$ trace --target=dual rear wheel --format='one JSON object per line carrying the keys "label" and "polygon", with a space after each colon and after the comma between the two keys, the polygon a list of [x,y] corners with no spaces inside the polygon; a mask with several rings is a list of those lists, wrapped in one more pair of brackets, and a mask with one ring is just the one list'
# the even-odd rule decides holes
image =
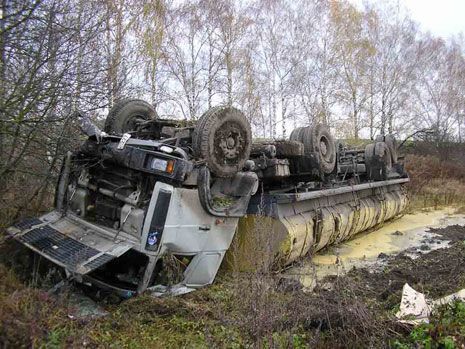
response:
{"label": "dual rear wheel", "polygon": [[[300,127],[293,130],[290,136],[290,140],[303,143],[304,147],[304,158],[300,160],[301,164],[304,169],[309,167],[309,165],[314,166],[318,166],[319,171],[325,174],[329,174],[334,171],[336,163],[336,147],[334,139],[330,132],[328,127],[324,124],[319,123],[313,126]],[[315,162],[313,165],[309,159],[312,158]]]}
{"label": "dual rear wheel", "polygon": [[365,165],[368,178],[372,180],[385,180],[389,178],[389,173],[392,169],[393,165],[397,164],[398,160],[397,151],[397,143],[395,138],[391,135],[378,135],[375,139],[375,143],[368,144],[365,148]]}
{"label": "dual rear wheel", "polygon": [[[192,135],[192,147],[195,158],[204,160],[209,169],[218,177],[232,177],[243,168],[250,155],[252,144],[252,136],[250,124],[243,113],[234,107],[214,107],[205,112],[198,121]],[[336,164],[336,145],[334,139],[326,125],[320,123],[313,126],[295,128],[290,135],[290,141],[302,143],[304,147],[304,157],[298,160],[304,169],[317,166],[320,173],[329,174],[334,171]],[[122,99],[111,108],[105,123],[104,129],[106,133],[121,134],[135,130],[141,123],[157,118],[157,114],[153,106],[143,100],[135,99]],[[393,163],[397,162],[396,142],[393,136],[378,136],[375,143],[367,145],[365,152],[366,165],[369,178],[376,180],[385,179]]]}

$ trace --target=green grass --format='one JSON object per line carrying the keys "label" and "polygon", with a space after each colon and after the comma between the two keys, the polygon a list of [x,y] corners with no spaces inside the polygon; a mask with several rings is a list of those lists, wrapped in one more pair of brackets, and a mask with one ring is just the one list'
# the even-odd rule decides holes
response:
{"label": "green grass", "polygon": [[[295,317],[309,314],[311,319],[321,315],[310,315],[315,311],[320,311],[323,321],[329,309],[334,315],[345,317],[344,308],[353,312],[361,300],[369,310],[373,306],[372,320],[381,323],[394,320],[393,313],[397,310],[370,303],[374,301],[348,289],[337,290],[332,296],[341,297],[339,301],[329,299],[326,305],[321,306],[326,296],[317,294],[283,293],[267,286],[262,290],[250,289],[247,278],[223,277],[214,285],[181,297],[155,298],[149,295],[141,295],[118,304],[104,306],[109,314],[103,318],[80,320],[69,318],[73,311],[66,294],[56,297],[49,296],[44,290],[30,287],[21,282],[11,270],[0,264],[0,341],[9,347],[78,348],[85,346],[103,348],[202,348],[206,347],[231,348],[257,347],[268,348],[305,348],[316,341],[316,347],[339,346],[344,342],[360,345],[359,338],[343,337],[351,333],[365,333],[360,323],[346,322],[343,329],[310,327],[305,316],[299,321]],[[465,303],[457,302],[440,308],[432,316],[431,323],[415,327],[409,331],[391,338],[380,337],[381,342],[396,348],[457,348],[464,344],[465,332]],[[368,331],[365,336],[375,336],[379,334]]]}
{"label": "green grass", "polygon": [[465,303],[461,301],[455,301],[453,303],[441,306],[434,312],[430,318],[430,323],[421,325],[414,327],[407,337],[402,341],[396,341],[393,347],[400,348],[409,348],[413,347],[428,348],[443,348],[447,349],[458,348],[463,348],[465,344]]}

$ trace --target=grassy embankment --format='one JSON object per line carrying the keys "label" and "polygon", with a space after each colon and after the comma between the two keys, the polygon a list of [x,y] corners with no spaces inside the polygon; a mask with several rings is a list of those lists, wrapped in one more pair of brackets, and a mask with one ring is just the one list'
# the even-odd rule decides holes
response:
{"label": "grassy embankment", "polygon": [[54,297],[47,294],[45,284],[35,287],[19,279],[12,269],[0,264],[0,346],[5,347],[112,347],[116,348],[177,347],[258,347],[295,348],[314,347],[318,348],[337,347],[388,347],[409,348],[419,341],[423,347],[433,346],[451,347],[465,344],[465,308],[461,302],[437,311],[430,324],[414,328],[397,322],[394,315],[398,309],[403,283],[408,282],[416,289],[434,298],[453,292],[465,286],[465,266],[462,262],[465,251],[465,245],[461,238],[465,233],[464,227],[460,229],[452,248],[434,251],[414,260],[406,256],[392,258],[381,273],[372,273],[364,269],[352,270],[345,276],[331,279],[333,287],[328,287],[327,280],[322,281],[312,294],[302,292],[298,285],[267,271],[246,274],[234,273],[223,274],[212,286],[181,297],[157,299],[146,294],[117,304],[100,303],[109,313],[106,317],[95,319],[73,319],[74,306],[66,292]]}

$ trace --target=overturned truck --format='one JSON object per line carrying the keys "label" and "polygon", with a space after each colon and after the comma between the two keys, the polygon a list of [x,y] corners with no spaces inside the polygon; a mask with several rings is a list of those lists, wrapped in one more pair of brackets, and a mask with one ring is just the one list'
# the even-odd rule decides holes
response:
{"label": "overturned truck", "polygon": [[[243,113],[232,107],[216,107],[209,110],[196,122],[160,119],[151,105],[141,100],[125,99],[115,104],[108,114],[103,131],[92,124],[86,116],[78,113],[82,131],[89,137],[80,147],[64,159],[56,190],[55,210],[38,218],[25,219],[8,228],[8,233],[26,246],[64,269],[68,277],[82,283],[113,290],[126,297],[148,290],[159,293],[182,293],[212,283],[236,233],[243,237],[253,237],[258,228],[262,230],[271,244],[267,250],[276,266],[288,265],[298,259],[389,220],[403,211],[408,203],[404,185],[409,180],[398,157],[396,142],[392,136],[381,136],[361,150],[349,149],[341,141],[335,141],[326,125],[320,124],[294,129],[289,140],[262,140],[253,142],[250,125]],[[241,252],[258,250],[251,244]],[[178,272],[173,282],[173,270]]]}

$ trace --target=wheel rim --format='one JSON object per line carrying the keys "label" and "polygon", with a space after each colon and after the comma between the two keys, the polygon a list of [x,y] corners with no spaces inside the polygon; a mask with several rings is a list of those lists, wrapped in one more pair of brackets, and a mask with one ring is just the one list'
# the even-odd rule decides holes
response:
{"label": "wheel rim", "polygon": [[143,116],[138,114],[136,114],[128,118],[128,119],[125,124],[125,129],[123,130],[124,132],[136,130],[137,126],[141,123],[147,120],[146,117]]}
{"label": "wheel rim", "polygon": [[329,141],[326,137],[322,136],[320,140],[320,152],[324,159],[328,161],[330,160],[329,157],[330,154],[329,154],[328,150],[330,146]]}
{"label": "wheel rim", "polygon": [[325,136],[321,136],[319,143],[319,152],[323,160],[328,163],[331,163],[333,159],[333,154],[331,141]]}
{"label": "wheel rim", "polygon": [[216,162],[220,164],[234,165],[238,164],[245,149],[245,137],[246,139],[245,131],[241,128],[239,124],[232,122],[227,122],[220,127],[214,134],[214,153]]}

